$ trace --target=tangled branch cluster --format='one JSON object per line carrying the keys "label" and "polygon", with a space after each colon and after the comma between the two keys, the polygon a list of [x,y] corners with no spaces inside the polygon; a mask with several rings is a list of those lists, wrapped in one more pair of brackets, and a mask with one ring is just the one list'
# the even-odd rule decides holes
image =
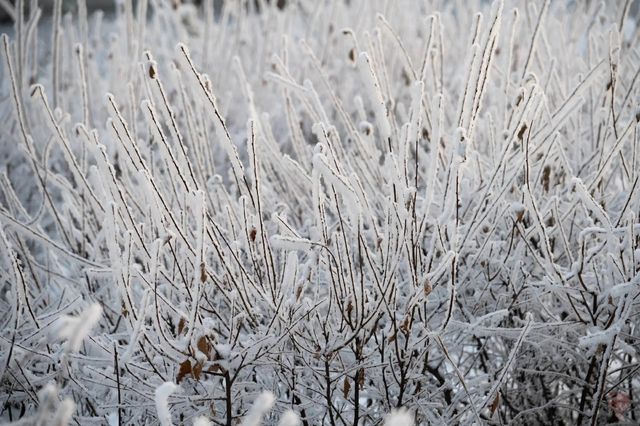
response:
{"label": "tangled branch cluster", "polygon": [[638,33],[629,11],[632,2],[553,2],[347,1],[225,1],[219,11],[210,0],[200,6],[155,0],[119,1],[115,15],[88,14],[84,0],[67,11],[56,0],[52,19],[43,21],[36,1],[9,8],[16,24],[12,36],[2,35],[0,83],[0,419],[26,424],[172,424],[367,424],[402,424],[412,419],[418,424],[594,424],[609,420],[638,422],[640,388],[638,348],[640,241]]}

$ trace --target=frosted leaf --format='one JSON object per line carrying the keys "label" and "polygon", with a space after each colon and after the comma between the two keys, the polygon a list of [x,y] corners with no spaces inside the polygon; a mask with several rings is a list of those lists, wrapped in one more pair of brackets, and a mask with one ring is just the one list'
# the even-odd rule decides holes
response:
{"label": "frosted leaf", "polygon": [[275,396],[270,392],[263,392],[257,397],[249,411],[249,412],[242,421],[241,426],[259,426],[264,415],[270,410],[273,405],[275,401]]}
{"label": "frosted leaf", "polygon": [[168,397],[180,388],[175,383],[171,382],[166,382],[156,388],[155,393],[155,405],[159,421],[161,426],[171,426],[173,425],[169,408],[168,403]]}
{"label": "frosted leaf", "polygon": [[102,308],[99,303],[94,303],[89,306],[77,316],[64,316],[59,319],[56,325],[58,338],[67,340],[64,346],[66,352],[75,352],[79,351],[83,341],[89,334],[91,330],[99,321],[102,315]]}

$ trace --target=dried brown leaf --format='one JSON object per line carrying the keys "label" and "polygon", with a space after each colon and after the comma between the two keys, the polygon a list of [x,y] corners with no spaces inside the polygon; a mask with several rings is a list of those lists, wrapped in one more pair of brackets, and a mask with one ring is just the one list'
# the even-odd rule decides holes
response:
{"label": "dried brown leaf", "polygon": [[348,398],[351,387],[351,385],[349,381],[347,376],[345,376],[343,384],[343,396],[346,400]]}
{"label": "dried brown leaf", "polygon": [[425,297],[430,295],[432,291],[432,285],[429,279],[425,279],[424,286],[424,291]]}
{"label": "dried brown leaf", "polygon": [[498,391],[490,407],[490,411],[491,415],[493,415],[498,407],[499,405],[500,399],[500,395]]}
{"label": "dried brown leaf", "polygon": [[206,337],[207,336],[202,336],[198,339],[197,344],[197,348],[208,357],[210,357],[211,353],[211,346]]}
{"label": "dried brown leaf", "polygon": [[524,134],[526,131],[528,127],[526,123],[524,123],[519,130],[517,134],[517,138],[520,140],[523,140]]}
{"label": "dried brown leaf", "polygon": [[365,379],[364,369],[362,368],[360,368],[357,373],[357,383],[361,391],[364,387]]}
{"label": "dried brown leaf", "polygon": [[178,325],[178,335],[181,335],[185,329],[186,324],[186,320],[184,318],[180,318]]}
{"label": "dried brown leaf", "polygon": [[203,367],[203,363],[199,362],[192,368],[192,373],[193,377],[197,380],[200,380],[201,375]]}
{"label": "dried brown leaf", "polygon": [[183,378],[188,375],[192,373],[192,368],[191,361],[187,359],[187,360],[180,364],[179,372],[178,373],[176,377],[176,383],[180,383]]}

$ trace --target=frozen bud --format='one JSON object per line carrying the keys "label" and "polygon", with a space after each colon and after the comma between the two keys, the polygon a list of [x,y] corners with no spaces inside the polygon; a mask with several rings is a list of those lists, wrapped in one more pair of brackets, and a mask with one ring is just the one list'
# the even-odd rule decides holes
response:
{"label": "frozen bud", "polygon": [[427,278],[426,278],[423,285],[425,297],[430,295],[432,291],[432,285],[429,279]]}

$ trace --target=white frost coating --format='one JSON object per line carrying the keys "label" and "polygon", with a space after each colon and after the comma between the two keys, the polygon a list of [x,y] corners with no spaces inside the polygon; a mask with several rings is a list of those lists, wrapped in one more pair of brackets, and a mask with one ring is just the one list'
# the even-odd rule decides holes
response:
{"label": "white frost coating", "polygon": [[607,329],[601,329],[594,327],[589,331],[588,335],[584,336],[579,339],[579,347],[587,349],[587,356],[591,356],[597,350],[599,345],[607,345],[611,344],[616,335],[620,332],[620,330],[615,323]]}
{"label": "white frost coating", "polygon": [[209,419],[203,416],[201,416],[194,419],[193,426],[212,426],[213,424]]}
{"label": "white frost coating", "polygon": [[361,52],[358,58],[358,68],[360,69],[360,73],[365,83],[365,88],[369,96],[382,139],[386,141],[391,135],[391,129],[388,117],[388,113],[380,86],[379,82],[372,65],[369,55],[365,52]]}
{"label": "white frost coating", "polygon": [[195,329],[194,325],[198,308],[202,283],[206,280],[206,266],[204,260],[204,254],[205,250],[204,243],[204,238],[205,228],[204,221],[206,213],[205,199],[204,192],[199,190],[191,193],[192,210],[195,217],[196,227],[196,238],[195,263],[193,285],[195,295],[192,299],[189,313],[188,332],[185,341],[188,342],[191,338]]}
{"label": "white frost coating", "polygon": [[413,204],[413,200],[414,200],[417,194],[417,191],[415,187],[411,186],[409,186],[403,190],[403,198],[404,206],[407,211],[409,211],[409,207]]}
{"label": "white frost coating", "polygon": [[581,200],[584,204],[586,208],[588,208],[601,223],[609,228],[612,228],[612,225],[607,214],[606,214],[602,208],[593,198],[589,193],[587,189],[584,185],[581,179],[574,177],[572,181],[576,188],[576,192],[579,196]]}
{"label": "white frost coating", "polygon": [[[2,227],[2,223],[0,221],[0,247],[2,248],[0,256],[0,262],[3,257],[6,257],[6,261],[11,267],[14,276],[12,279],[17,281],[20,276],[19,263]],[[11,309],[12,317],[12,323],[15,323],[15,312],[19,310],[19,305],[26,305],[26,296],[23,289],[19,286],[14,286],[15,291],[11,302],[12,306]],[[4,370],[6,365],[3,352],[2,367],[0,371],[0,378],[4,374]],[[8,268],[8,265],[4,265],[0,263],[0,267],[4,268]],[[5,298],[9,299],[6,294]]]}
{"label": "white frost coating", "polygon": [[[144,321],[145,323],[147,315],[146,313],[149,305],[149,301],[151,293],[151,290],[146,290],[144,294],[142,302],[142,306],[138,312],[138,320],[135,325],[126,352],[122,355],[121,362],[124,363],[128,362],[129,359],[136,349],[141,332],[144,326]],[[154,276],[153,272],[150,276]]]}
{"label": "white frost coating", "polygon": [[[200,16],[191,5],[170,8],[163,1],[118,1],[124,13],[82,29],[83,16],[66,15],[61,39],[47,44],[48,23],[38,24],[37,10],[17,17],[14,35],[0,37],[0,240],[0,312],[0,382],[9,390],[0,424],[24,406],[50,424],[64,396],[75,401],[78,423],[159,424],[153,400],[155,388],[192,368],[191,378],[168,399],[170,421],[225,424],[227,391],[232,391],[232,420],[239,425],[262,390],[273,391],[278,405],[259,420],[269,425],[298,423],[290,407],[312,424],[323,422],[384,424],[388,411],[380,403],[385,396],[407,395],[400,404],[422,424],[481,424],[486,419],[514,424],[572,422],[577,415],[570,405],[544,410],[560,397],[576,401],[588,386],[587,418],[593,405],[602,409],[597,422],[615,414],[607,404],[617,385],[638,361],[633,337],[637,330],[640,256],[640,166],[637,63],[638,26],[628,27],[628,0],[578,7],[548,0],[511,2],[500,14],[501,0],[466,2],[373,0],[332,3],[332,7],[277,7],[276,2],[214,8],[219,0],[203,0]],[[82,310],[98,299],[104,314],[73,354],[66,352],[74,343],[58,339],[59,324],[79,325]],[[587,385],[583,375],[590,367],[586,351],[608,340],[612,347],[597,354],[599,366]],[[44,411],[36,406],[38,389],[55,381],[62,387]],[[42,109],[41,88],[40,83],[58,94],[49,111]],[[412,379],[424,377],[424,363],[402,361],[433,353],[419,391]],[[537,386],[510,386],[514,374]],[[522,312],[534,312],[525,337]],[[572,185],[573,175],[582,178],[586,191]],[[537,374],[551,365],[562,374]],[[519,402],[517,413],[509,409],[506,399]],[[405,388],[393,375],[405,371]]]}
{"label": "white frost coating", "polygon": [[208,106],[213,117],[212,121],[215,123],[216,132],[222,145],[228,156],[236,179],[241,179],[244,175],[244,168],[240,160],[236,146],[233,142],[217,105],[213,94],[207,86],[202,74],[197,71],[190,56],[189,49],[182,43],[178,43],[177,48],[181,53],[180,56],[181,67],[191,71],[186,73],[193,77],[190,78],[200,87],[199,92],[205,96],[206,100],[206,105]]}
{"label": "white frost coating", "polygon": [[407,410],[402,408],[393,411],[385,417],[384,426],[412,426],[414,423],[413,415]]}
{"label": "white frost coating", "polygon": [[466,159],[468,141],[466,135],[466,131],[462,128],[458,128],[456,133],[457,147],[457,154],[462,160]]}
{"label": "white frost coating", "polygon": [[442,211],[438,218],[438,224],[445,225],[454,221],[456,213],[457,197],[457,179],[460,162],[460,157],[457,155],[451,155],[449,176],[448,183],[448,190],[443,202],[444,204]]}
{"label": "white frost coating", "polygon": [[501,321],[504,317],[508,315],[509,311],[507,309],[503,309],[493,312],[489,313],[483,316],[476,319],[473,324],[470,324],[470,328],[473,329],[478,326],[482,323],[486,321],[490,320],[490,323],[495,323]]}
{"label": "white frost coating", "polygon": [[171,382],[166,382],[156,388],[155,393],[155,404],[159,422],[161,426],[172,426],[171,414],[169,408],[168,404],[168,400],[169,396],[175,392],[179,387],[175,383]]}
{"label": "white frost coating", "polygon": [[150,174],[143,170],[139,170],[138,173],[140,183],[142,187],[142,192],[144,195],[144,201],[146,202],[146,206],[149,213],[150,225],[155,226],[158,230],[162,229],[163,219],[161,211],[161,207],[158,202],[158,198],[155,194]]}
{"label": "white frost coating", "polygon": [[298,257],[297,252],[293,251],[287,254],[287,259],[284,270],[282,286],[283,288],[283,292],[285,295],[289,294],[295,283],[296,273],[298,269]]}
{"label": "white frost coating", "polygon": [[46,420],[48,424],[53,425],[58,425],[62,426],[67,425],[71,422],[72,418],[74,412],[76,407],[74,402],[70,399],[66,398],[67,399],[62,400],[59,405],[52,418]]}
{"label": "white frost coating", "polygon": [[286,236],[279,235],[275,235],[270,238],[270,242],[272,247],[277,249],[290,250],[307,251],[311,250],[313,245],[311,241],[303,238],[298,238]]}
{"label": "white frost coating", "polygon": [[[331,142],[328,136],[328,132],[329,130],[325,124],[321,122],[317,122],[312,125],[312,133],[315,134],[318,139],[318,142],[314,148],[314,154],[330,154],[331,152],[330,148],[331,146]],[[334,160],[336,158],[330,157]]]}
{"label": "white frost coating", "polygon": [[323,154],[317,153],[313,157],[313,161],[314,171],[318,170],[321,176],[325,179],[327,183],[333,186],[342,196],[342,200],[345,204],[347,208],[345,210],[352,216],[352,220],[357,220],[357,215],[361,212],[362,208],[359,198],[349,183],[349,180],[331,168],[326,157]]}
{"label": "white frost coating", "polygon": [[64,316],[59,319],[56,325],[57,330],[57,334],[60,339],[66,339],[65,352],[76,352],[79,350],[83,340],[87,337],[92,328],[97,324],[101,317],[102,313],[102,307],[97,303],[93,303],[86,308],[78,317]]}
{"label": "white frost coating", "polygon": [[273,393],[269,392],[262,392],[256,399],[254,403],[246,417],[242,420],[241,426],[259,426],[264,415],[270,410],[273,405],[275,401],[275,397]]}
{"label": "white frost coating", "polygon": [[231,345],[227,344],[215,344],[214,347],[219,356],[223,359],[229,358],[231,354],[231,349],[232,349]]}
{"label": "white frost coating", "polygon": [[517,215],[518,214],[525,212],[525,205],[519,202],[512,202],[510,206],[511,211],[512,213]]}
{"label": "white frost coating", "polygon": [[491,389],[485,398],[482,408],[486,407],[494,398],[510,371],[519,352],[533,324],[533,315],[529,312],[525,314],[526,322],[521,333],[512,348],[506,363],[503,365],[499,375],[494,382]]}
{"label": "white frost coating", "polygon": [[617,74],[617,68],[619,64],[620,60],[620,48],[621,50],[620,41],[620,33],[615,29],[611,29],[609,36],[609,53],[610,65],[613,71]]}
{"label": "white frost coating", "polygon": [[621,297],[633,291],[638,289],[638,285],[640,282],[640,276],[636,276],[635,278],[628,282],[618,284],[610,288],[607,292],[608,295],[615,298]]}
{"label": "white frost coating", "polygon": [[356,197],[357,197],[357,205],[359,208],[358,214],[363,216],[365,220],[368,220],[372,226],[375,226],[374,219],[372,216],[372,209],[368,208],[369,207],[369,203],[361,182],[356,174],[352,173],[349,180],[350,185],[353,189]]}
{"label": "white frost coating", "polygon": [[424,84],[422,81],[418,81],[413,84],[412,90],[411,113],[411,119],[409,123],[410,125],[408,129],[407,135],[409,143],[414,142],[418,136],[418,129],[420,128],[422,120],[422,100],[424,88]]}
{"label": "white frost coating", "polygon": [[111,265],[114,275],[114,279],[118,281],[121,264],[121,252],[117,241],[118,229],[116,220],[117,212],[117,205],[114,203],[109,203],[106,210],[106,219],[104,223],[105,240],[107,245],[111,263]]}
{"label": "white frost coating", "polygon": [[334,185],[341,192],[348,191],[352,191],[345,179],[332,169],[328,163],[327,157],[322,154],[318,153],[313,156],[313,162],[314,168],[318,169],[323,177],[330,183]]}
{"label": "white frost coating", "polygon": [[317,91],[315,89],[312,82],[307,79],[302,83],[307,93],[312,100],[317,110],[320,114],[320,119],[324,122],[328,124],[329,120],[326,113]]}
{"label": "white frost coating", "polygon": [[278,426],[300,426],[302,423],[299,417],[295,412],[291,410],[288,410],[284,412],[279,421]]}
{"label": "white frost coating", "polygon": [[442,95],[435,96],[433,101],[432,110],[436,112],[435,114],[433,126],[433,137],[434,143],[432,143],[433,147],[428,154],[427,164],[428,164],[425,193],[423,207],[424,217],[429,216],[433,201],[436,194],[435,187],[439,164],[438,157],[438,151],[441,139],[442,139],[444,115],[444,99]]}
{"label": "white frost coating", "polygon": [[110,412],[106,417],[107,422],[108,426],[119,426],[119,417],[117,411],[112,411],[114,412]]}
{"label": "white frost coating", "polygon": [[60,426],[67,426],[71,420],[75,410],[75,404],[70,398],[65,398],[61,401],[59,395],[59,390],[56,384],[50,383],[44,386],[38,393],[38,408],[36,413],[30,417],[24,417],[20,420],[14,423],[9,423],[15,425],[32,425],[41,426],[45,425]]}
{"label": "white frost coating", "polygon": [[166,156],[165,158],[170,159],[169,164],[173,165],[178,175],[183,178],[184,173],[181,169],[180,165],[168,143],[168,139],[163,130],[160,122],[158,118],[158,114],[154,106],[149,100],[146,99],[141,102],[141,109],[155,138]]}

